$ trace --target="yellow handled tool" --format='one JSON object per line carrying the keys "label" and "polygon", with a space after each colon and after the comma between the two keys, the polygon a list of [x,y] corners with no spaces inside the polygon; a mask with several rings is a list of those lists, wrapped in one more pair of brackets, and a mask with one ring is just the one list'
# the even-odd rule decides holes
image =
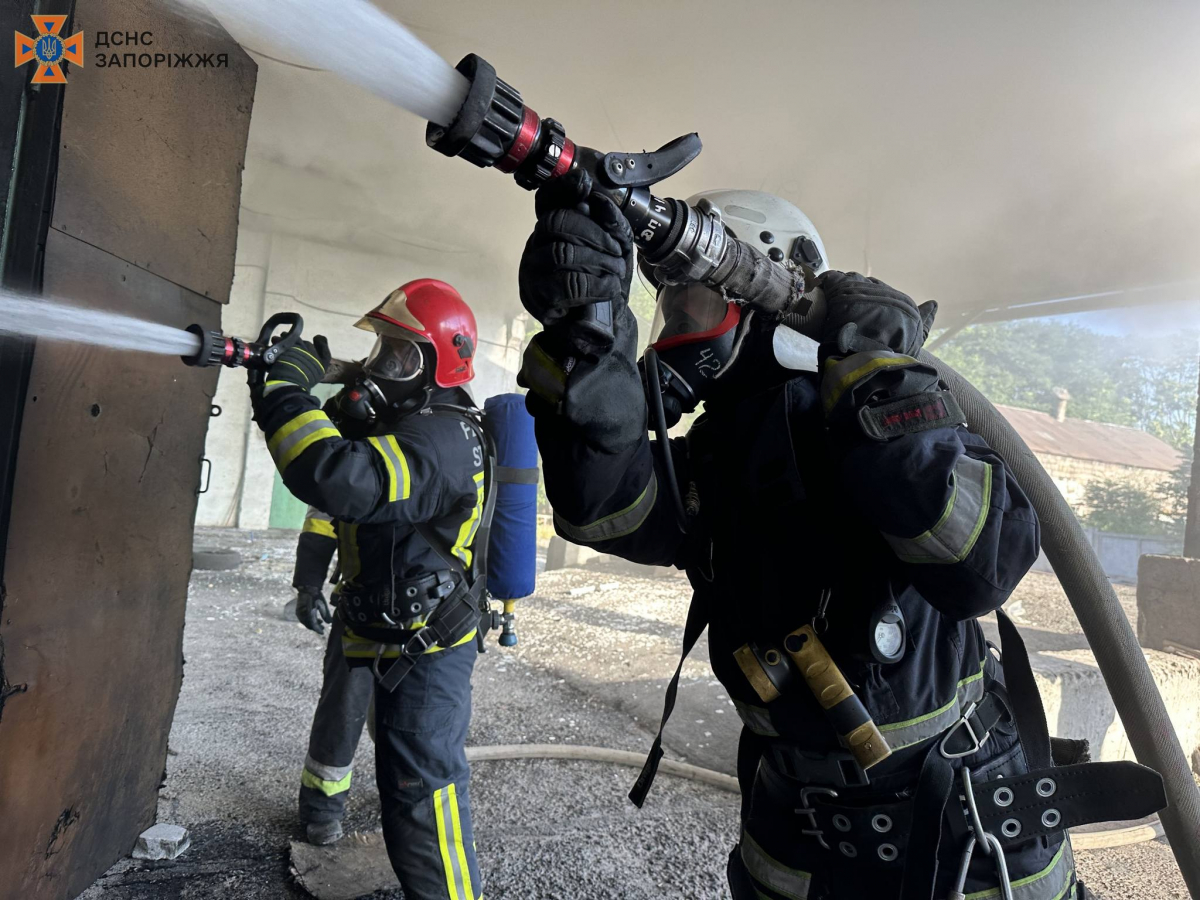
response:
{"label": "yellow handled tool", "polygon": [[810,625],[805,625],[791,633],[784,639],[784,647],[841,738],[864,770],[886,759],[892,751],[866,709]]}

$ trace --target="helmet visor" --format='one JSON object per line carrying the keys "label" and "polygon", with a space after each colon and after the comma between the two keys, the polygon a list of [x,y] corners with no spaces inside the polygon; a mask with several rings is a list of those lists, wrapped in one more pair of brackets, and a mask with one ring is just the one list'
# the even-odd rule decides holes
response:
{"label": "helmet visor", "polygon": [[424,367],[423,356],[416,342],[412,341],[380,336],[363,364],[363,370],[373,378],[384,380],[401,382],[411,380],[420,374]]}
{"label": "helmet visor", "polygon": [[665,285],[659,292],[655,314],[651,327],[651,343],[656,344],[670,340],[674,345],[713,336],[728,330],[738,323],[737,308],[721,294],[703,285],[693,283],[685,285]]}

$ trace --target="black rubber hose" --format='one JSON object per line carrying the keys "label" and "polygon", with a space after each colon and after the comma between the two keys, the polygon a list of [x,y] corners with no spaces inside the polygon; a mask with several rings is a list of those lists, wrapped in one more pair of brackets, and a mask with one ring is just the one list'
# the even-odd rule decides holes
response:
{"label": "black rubber hose", "polygon": [[950,366],[923,350],[920,359],[935,368],[960,404],[972,428],[1008,463],[1018,482],[1030,497],[1041,522],[1042,546],[1075,611],[1095,657],[1138,761],[1162,774],[1170,806],[1159,815],[1181,872],[1192,896],[1200,898],[1200,794],[1190,768],[1142,650],[1115,593],[1077,519],[1048,474],[1026,444],[988,400]]}
{"label": "black rubber hose", "polygon": [[688,521],[676,475],[663,403],[657,353],[653,347],[648,347],[644,354],[647,388],[646,392],[650,399],[652,417],[658,448],[661,453],[665,478],[668,483],[667,488],[675,511],[678,526],[682,532],[686,533],[688,529]]}

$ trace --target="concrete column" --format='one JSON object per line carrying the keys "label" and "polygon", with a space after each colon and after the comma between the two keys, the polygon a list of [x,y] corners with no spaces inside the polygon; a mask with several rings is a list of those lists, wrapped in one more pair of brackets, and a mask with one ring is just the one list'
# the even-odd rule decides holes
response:
{"label": "concrete column", "polygon": [[[251,425],[251,414],[245,371],[222,368],[213,402],[223,410],[220,416],[210,420],[204,452],[211,464],[209,490],[200,496],[196,524],[214,526],[239,526],[245,461]],[[255,337],[263,321],[263,297],[271,239],[269,234],[240,230],[238,237],[237,253],[229,303],[222,311],[222,329],[224,333],[248,339]]]}

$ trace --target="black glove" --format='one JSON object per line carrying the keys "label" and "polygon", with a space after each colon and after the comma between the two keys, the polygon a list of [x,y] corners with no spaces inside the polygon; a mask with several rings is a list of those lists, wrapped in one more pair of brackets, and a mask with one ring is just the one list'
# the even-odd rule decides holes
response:
{"label": "black glove", "polygon": [[312,342],[300,341],[284,352],[268,370],[265,384],[269,388],[273,383],[278,387],[280,382],[295,385],[306,391],[321,381],[330,364],[331,356],[326,337],[318,334]]}
{"label": "black glove", "polygon": [[564,353],[597,355],[609,349],[598,345],[585,328],[572,328],[570,310],[604,301],[610,303],[614,325],[621,320],[620,311],[626,306],[634,267],[633,236],[629,223],[611,199],[592,191],[591,176],[579,169],[570,175],[552,180],[538,190],[536,197],[537,224],[527,243],[519,269],[519,289],[523,306],[545,327],[550,346]]}
{"label": "black glove", "polygon": [[927,337],[937,311],[937,302],[929,301],[918,307],[909,296],[876,279],[851,272],[826,271],[815,282],[823,289],[827,306],[826,319],[819,339],[822,361],[829,355],[844,357],[858,352],[887,350],[915,357]]}
{"label": "black glove", "polygon": [[319,634],[325,634],[325,623],[332,623],[332,614],[329,606],[321,590],[317,588],[302,588],[297,590],[296,611],[296,617],[301,624]]}

